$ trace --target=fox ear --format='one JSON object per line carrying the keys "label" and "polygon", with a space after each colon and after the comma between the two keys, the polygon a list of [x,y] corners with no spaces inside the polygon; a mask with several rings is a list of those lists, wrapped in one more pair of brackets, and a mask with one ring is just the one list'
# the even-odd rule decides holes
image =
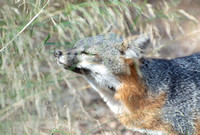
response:
{"label": "fox ear", "polygon": [[145,48],[147,47],[150,41],[150,35],[148,35],[142,34],[144,35],[140,35],[137,37],[133,36],[135,37],[130,37],[126,39],[125,40],[122,45],[122,51],[125,58],[141,58],[143,56]]}

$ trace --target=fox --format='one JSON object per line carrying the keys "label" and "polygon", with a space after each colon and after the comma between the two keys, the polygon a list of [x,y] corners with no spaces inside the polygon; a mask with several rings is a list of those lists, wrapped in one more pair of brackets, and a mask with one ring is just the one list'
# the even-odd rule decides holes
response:
{"label": "fox", "polygon": [[96,91],[119,120],[129,129],[150,135],[200,135],[200,53],[197,53],[187,56],[170,59],[153,58],[145,57],[145,53],[150,43],[151,38],[149,34],[141,34],[137,36],[132,36],[125,38],[115,33],[111,32],[110,33],[102,34],[81,39],[75,43],[74,47],[64,51],[58,50],[54,50],[54,55],[58,64],[63,68],[83,76],[92,87]]}

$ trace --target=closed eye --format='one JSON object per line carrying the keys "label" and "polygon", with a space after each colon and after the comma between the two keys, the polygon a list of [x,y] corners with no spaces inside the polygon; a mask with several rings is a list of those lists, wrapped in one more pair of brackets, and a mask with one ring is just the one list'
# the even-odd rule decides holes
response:
{"label": "closed eye", "polygon": [[82,51],[81,54],[90,54],[88,52],[84,51]]}
{"label": "closed eye", "polygon": [[95,54],[84,51],[82,51],[81,54],[92,55],[97,55]]}

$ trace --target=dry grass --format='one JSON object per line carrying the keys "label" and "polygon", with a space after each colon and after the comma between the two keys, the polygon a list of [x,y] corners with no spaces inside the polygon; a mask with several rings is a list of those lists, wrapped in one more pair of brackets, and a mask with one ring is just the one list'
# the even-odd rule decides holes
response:
{"label": "dry grass", "polygon": [[110,24],[114,24],[117,32],[124,36],[129,36],[135,34],[146,32],[151,33],[154,37],[150,55],[156,57],[165,57],[169,58],[188,54],[194,52],[200,39],[199,19],[200,7],[199,9],[200,2],[197,0],[185,0],[181,1],[177,0],[162,1],[148,0],[141,1],[133,0],[132,2],[128,0],[121,1],[115,0],[110,1],[64,0],[50,0],[48,4],[46,0],[0,0],[1,9],[0,10],[0,48],[3,49],[0,53],[0,134],[4,135],[19,134],[35,135],[42,134],[62,135],[69,134],[131,134],[132,132],[125,129],[115,118],[98,96],[98,95],[85,86],[89,85],[80,77],[58,67],[53,57],[53,52],[56,48],[65,49],[72,47],[76,41],[87,36],[96,35],[103,32]]}

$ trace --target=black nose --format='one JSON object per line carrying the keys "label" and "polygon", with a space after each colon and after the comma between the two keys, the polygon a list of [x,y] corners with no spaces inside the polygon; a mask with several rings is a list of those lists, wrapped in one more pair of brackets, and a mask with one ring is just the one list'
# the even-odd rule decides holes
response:
{"label": "black nose", "polygon": [[62,51],[58,50],[55,50],[54,52],[54,56],[57,58],[63,54]]}

